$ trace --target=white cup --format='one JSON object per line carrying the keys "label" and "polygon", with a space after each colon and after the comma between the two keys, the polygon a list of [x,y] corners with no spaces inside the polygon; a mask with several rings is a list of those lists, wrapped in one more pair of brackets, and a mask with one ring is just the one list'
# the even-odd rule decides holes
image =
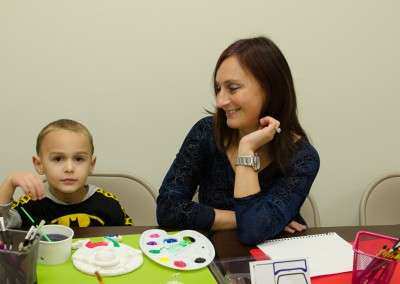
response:
{"label": "white cup", "polygon": [[55,234],[62,235],[66,237],[65,239],[56,241],[49,242],[45,240],[44,241],[42,236],[39,244],[38,257],[38,263],[50,265],[54,265],[64,263],[70,257],[71,251],[72,240],[74,232],[71,228],[61,225],[45,225],[41,228],[40,233],[41,235],[45,234],[51,237]]}

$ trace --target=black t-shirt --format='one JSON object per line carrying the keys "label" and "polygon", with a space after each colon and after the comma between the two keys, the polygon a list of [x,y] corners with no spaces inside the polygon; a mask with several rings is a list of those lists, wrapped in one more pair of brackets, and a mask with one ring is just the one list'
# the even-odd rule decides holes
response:
{"label": "black t-shirt", "polygon": [[35,201],[26,195],[22,196],[18,201],[13,202],[12,208],[17,210],[22,220],[22,229],[28,229],[32,224],[31,220],[28,218],[21,208],[22,206],[32,217],[37,225],[41,220],[45,220],[47,224],[58,224],[70,227],[108,226],[112,226],[133,225],[132,219],[127,215],[114,194],[103,189],[98,188],[92,195],[81,203],[64,205],[55,202],[51,199],[47,197]]}

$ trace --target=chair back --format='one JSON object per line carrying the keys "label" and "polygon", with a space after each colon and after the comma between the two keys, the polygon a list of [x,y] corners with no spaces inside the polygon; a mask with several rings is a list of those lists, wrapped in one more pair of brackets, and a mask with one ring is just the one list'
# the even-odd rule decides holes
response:
{"label": "chair back", "polygon": [[400,224],[400,173],[396,173],[394,174],[390,174],[380,178],[373,183],[365,192],[360,203],[360,225],[385,225]]}
{"label": "chair back", "polygon": [[156,198],[153,187],[149,183],[138,177],[130,175],[122,174],[96,173],[88,177],[88,183],[105,189],[116,194],[120,203],[127,213],[132,219],[135,226],[148,226],[157,225],[155,213],[156,211]]}
{"label": "chair back", "polygon": [[314,199],[311,194],[309,194],[306,199],[301,208],[300,211],[301,216],[304,218],[309,228],[310,227],[320,227],[320,217],[318,208]]}

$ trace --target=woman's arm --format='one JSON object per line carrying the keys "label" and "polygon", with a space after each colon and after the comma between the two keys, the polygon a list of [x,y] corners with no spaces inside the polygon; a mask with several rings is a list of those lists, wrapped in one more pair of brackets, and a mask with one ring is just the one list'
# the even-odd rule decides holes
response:
{"label": "woman's arm", "polygon": [[[244,243],[250,245],[257,244],[280,233],[285,227],[298,213],[309,191],[319,169],[319,156],[315,149],[306,141],[300,141],[299,149],[295,154],[292,160],[287,174],[276,178],[270,183],[268,187],[253,194],[249,194],[242,196],[237,196],[235,186],[235,208],[238,230],[239,239]],[[260,187],[258,182],[258,189]]]}
{"label": "woman's arm", "polygon": [[[237,156],[254,156],[256,151],[263,146],[267,144],[273,139],[280,124],[276,119],[268,116],[260,119],[260,128],[257,130],[248,134],[241,138],[239,144],[237,152]],[[235,168],[236,172],[234,194],[234,198],[240,198],[259,193],[260,189],[258,178],[258,174],[253,168],[246,166],[236,166]]]}
{"label": "woman's arm", "polygon": [[207,161],[211,153],[209,153],[209,142],[212,135],[212,118],[208,117],[201,120],[195,124],[186,137],[173,163],[167,173],[160,188],[157,200],[157,219],[160,226],[174,228],[184,229],[209,230],[214,225],[215,212],[213,207],[191,201],[202,178],[202,174],[207,166]]}

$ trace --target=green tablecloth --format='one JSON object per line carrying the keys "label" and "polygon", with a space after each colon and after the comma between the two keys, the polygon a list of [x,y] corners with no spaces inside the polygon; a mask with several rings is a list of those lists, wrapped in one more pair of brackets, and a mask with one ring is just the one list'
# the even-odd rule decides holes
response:
{"label": "green tablecloth", "polygon": [[[174,279],[174,274],[179,273],[176,279],[184,283],[216,283],[211,273],[207,267],[199,270],[189,271],[180,271],[171,269],[158,264],[149,259],[143,254],[144,261],[142,266],[135,270],[127,274],[118,276],[107,277],[103,277],[104,284],[133,283],[158,283],[163,284]],[[58,283],[56,284],[69,283],[75,284],[88,283],[98,284],[96,277],[84,274],[76,269],[73,265],[70,258],[66,263],[52,266],[37,264],[37,275],[39,284]],[[124,235],[122,242],[133,247],[134,248],[139,249],[139,242],[140,234],[135,235]],[[101,240],[101,238],[91,238],[91,240]]]}

